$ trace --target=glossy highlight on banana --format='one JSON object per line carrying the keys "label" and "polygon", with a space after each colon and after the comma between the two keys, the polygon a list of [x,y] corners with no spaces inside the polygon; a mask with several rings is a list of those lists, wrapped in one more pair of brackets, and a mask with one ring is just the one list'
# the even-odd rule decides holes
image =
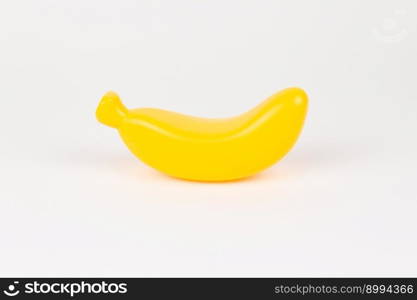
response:
{"label": "glossy highlight on banana", "polygon": [[200,181],[227,181],[240,179],[254,175],[273,165],[288,153],[295,143],[302,129],[308,108],[308,98],[305,92],[299,88],[288,88],[271,96],[254,108],[240,115],[229,118],[200,118],[160,109],[152,108],[127,109],[122,103],[118,95],[113,92],[108,92],[102,97],[96,112],[97,119],[103,124],[117,129],[122,139],[131,152],[142,161],[153,168],[173,177],[189,180]]}

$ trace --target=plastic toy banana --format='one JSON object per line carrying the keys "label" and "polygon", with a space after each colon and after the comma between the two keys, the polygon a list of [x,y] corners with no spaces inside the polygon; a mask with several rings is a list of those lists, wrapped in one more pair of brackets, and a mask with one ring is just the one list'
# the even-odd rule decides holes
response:
{"label": "plastic toy banana", "polygon": [[128,109],[122,104],[117,94],[109,91],[101,100],[96,112],[97,119],[104,124],[117,129],[126,145],[134,155],[150,166],[162,172],[177,178],[200,181],[225,181],[239,179],[253,175],[272,165],[282,158],[294,145],[302,129],[308,106],[308,99],[306,93],[298,88],[289,88],[273,95],[251,110],[236,117],[215,119],[194,117],[164,110],[150,108]]}

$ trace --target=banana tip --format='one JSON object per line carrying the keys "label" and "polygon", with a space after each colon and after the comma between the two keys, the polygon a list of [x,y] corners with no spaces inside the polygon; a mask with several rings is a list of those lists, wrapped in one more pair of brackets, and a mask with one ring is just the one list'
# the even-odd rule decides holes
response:
{"label": "banana tip", "polygon": [[115,128],[119,127],[120,124],[123,120],[127,113],[127,109],[126,108],[121,101],[119,96],[114,91],[109,91],[101,99],[96,111],[96,117],[98,121],[108,126]]}

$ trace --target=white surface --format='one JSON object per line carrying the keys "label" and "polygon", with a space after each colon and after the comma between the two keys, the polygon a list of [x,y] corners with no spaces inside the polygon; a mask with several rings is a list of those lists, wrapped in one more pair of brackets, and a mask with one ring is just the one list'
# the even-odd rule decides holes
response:
{"label": "white surface", "polygon": [[[0,152],[0,276],[417,276],[417,198],[416,194],[417,62],[417,1],[277,1],[168,1],[4,1],[0,3],[0,79],[1,85]],[[289,86],[301,86],[310,94],[311,107],[305,129],[297,145],[284,160],[255,179],[225,184],[205,184],[173,180],[157,173],[136,160],[123,145],[116,132],[97,123],[94,114],[96,105],[104,92],[110,89],[117,91],[129,107],[153,106],[207,117],[228,116],[243,112],[273,93]]]}

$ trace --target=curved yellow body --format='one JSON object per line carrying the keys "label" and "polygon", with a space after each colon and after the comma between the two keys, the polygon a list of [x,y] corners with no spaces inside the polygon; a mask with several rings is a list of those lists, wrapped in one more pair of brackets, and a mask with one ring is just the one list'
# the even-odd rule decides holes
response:
{"label": "curved yellow body", "polygon": [[273,95],[251,110],[236,117],[214,119],[194,117],[159,109],[145,108],[128,110],[121,102],[116,93],[110,92],[104,95],[97,109],[96,115],[99,121],[113,128],[117,128],[123,140],[132,153],[144,162],[154,168],[171,176],[184,179],[202,181],[225,181],[239,179],[253,175],[267,168],[282,158],[291,148],[295,143],[303,126],[308,104],[308,98],[304,91],[298,88],[289,88]]}

